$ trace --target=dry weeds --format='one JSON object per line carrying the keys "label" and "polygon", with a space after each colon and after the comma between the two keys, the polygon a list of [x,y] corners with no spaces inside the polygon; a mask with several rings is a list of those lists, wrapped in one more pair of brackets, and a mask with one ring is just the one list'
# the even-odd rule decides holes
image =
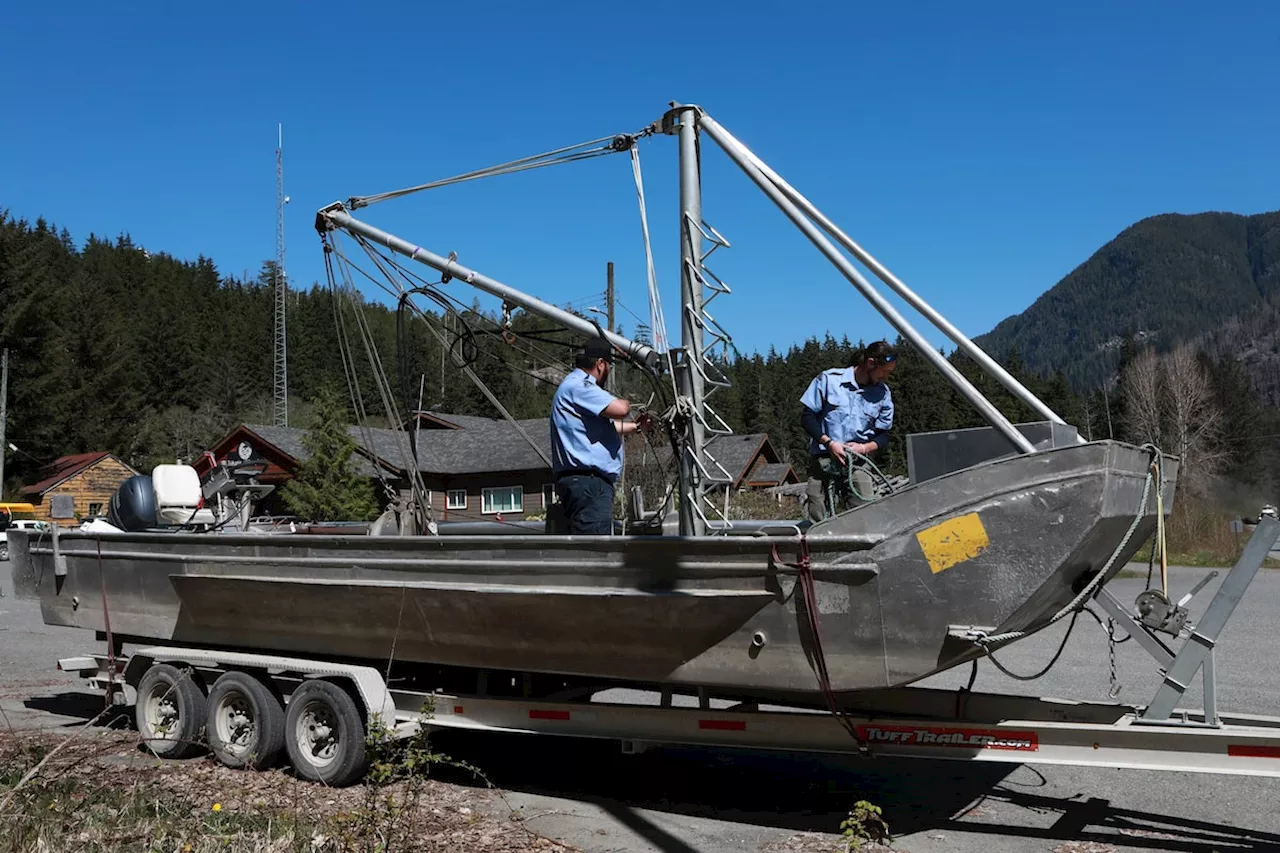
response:
{"label": "dry weeds", "polygon": [[299,780],[283,770],[250,772],[227,769],[210,758],[173,762],[160,761],[142,750],[136,733],[92,728],[74,737],[44,732],[6,732],[0,735],[0,802],[9,801],[0,814],[0,853],[27,853],[31,851],[168,851],[172,853],[203,853],[214,850],[238,853],[337,853],[341,851],[447,851],[461,853],[484,850],[566,852],[572,848],[534,833],[515,819],[494,818],[488,812],[503,814],[501,792],[446,783],[418,776],[383,785],[369,783],[336,790]]}

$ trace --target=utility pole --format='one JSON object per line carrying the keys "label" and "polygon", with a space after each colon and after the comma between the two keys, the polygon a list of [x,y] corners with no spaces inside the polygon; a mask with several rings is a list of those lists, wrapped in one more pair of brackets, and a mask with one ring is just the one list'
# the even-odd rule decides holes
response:
{"label": "utility pole", "polygon": [[607,330],[611,332],[615,331],[615,293],[614,264],[610,261],[607,265],[607,280],[606,299],[607,321]]}
{"label": "utility pole", "polygon": [[277,189],[277,230],[276,239],[277,261],[275,288],[275,330],[273,395],[274,399],[274,426],[288,426],[286,306],[287,282],[285,263],[284,208],[290,199],[284,194],[283,183],[282,150],[282,123],[279,127],[279,141],[276,153]]}
{"label": "utility pole", "polygon": [[4,471],[5,453],[7,446],[5,436],[7,420],[7,390],[8,368],[8,348],[6,347],[0,357],[0,500],[3,496]]}

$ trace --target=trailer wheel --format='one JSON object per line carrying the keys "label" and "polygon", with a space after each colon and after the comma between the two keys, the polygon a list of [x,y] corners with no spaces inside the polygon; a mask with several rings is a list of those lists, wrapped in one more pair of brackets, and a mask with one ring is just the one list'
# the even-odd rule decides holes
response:
{"label": "trailer wheel", "polygon": [[319,680],[310,680],[303,683],[291,696],[287,706],[286,721],[286,748],[295,771],[303,778],[336,787],[348,785],[361,777],[366,769],[365,725],[356,703],[346,691],[331,682]]}
{"label": "trailer wheel", "polygon": [[191,756],[200,750],[200,738],[206,718],[206,699],[201,686],[194,681],[190,675],[169,664],[154,664],[145,673],[138,684],[135,708],[135,722],[147,748],[159,758],[181,758]]}
{"label": "trailer wheel", "polygon": [[262,680],[246,672],[230,671],[219,676],[210,691],[207,702],[207,739],[214,756],[224,765],[234,768],[264,769],[274,764],[285,744],[285,715],[283,705],[273,692]]}

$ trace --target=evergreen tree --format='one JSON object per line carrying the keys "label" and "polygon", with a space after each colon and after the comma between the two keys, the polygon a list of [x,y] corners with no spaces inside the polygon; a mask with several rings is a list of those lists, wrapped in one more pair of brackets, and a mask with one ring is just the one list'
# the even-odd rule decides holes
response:
{"label": "evergreen tree", "polygon": [[327,387],[321,389],[313,401],[315,408],[314,420],[303,439],[309,458],[301,465],[296,477],[288,482],[283,491],[283,500],[295,514],[312,521],[357,521],[370,520],[377,515],[378,509],[370,481],[355,473],[352,458],[357,446],[347,430],[347,410],[334,391]]}

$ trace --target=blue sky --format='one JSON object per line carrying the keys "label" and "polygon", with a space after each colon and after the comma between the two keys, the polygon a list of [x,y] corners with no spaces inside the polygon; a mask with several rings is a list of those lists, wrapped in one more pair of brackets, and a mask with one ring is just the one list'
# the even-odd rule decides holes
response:
{"label": "blue sky", "polygon": [[[83,238],[129,232],[137,243],[184,258],[212,257],[224,274],[254,273],[274,252],[276,123],[284,124],[288,269],[295,287],[324,277],[313,213],[333,200],[405,186],[650,123],[674,100],[700,104],[962,329],[976,335],[1018,312],[1131,222],[1157,213],[1217,210],[1251,213],[1280,208],[1280,112],[1273,106],[1280,41],[1280,4],[1262,2],[990,3],[969,3],[598,3],[240,3],[21,4],[8,10],[1,38],[7,81],[0,146],[0,205],[19,217],[45,216]],[[602,303],[606,261],[615,261],[623,326],[647,314],[642,247],[629,161],[621,155],[417,195],[362,210],[359,217],[552,302]],[[743,351],[781,349],[812,335],[881,336],[889,327],[726,158],[704,139],[704,216],[734,244],[712,266],[735,290],[714,308]],[[660,136],[641,148],[660,285],[673,336],[678,286],[675,141]]]}

